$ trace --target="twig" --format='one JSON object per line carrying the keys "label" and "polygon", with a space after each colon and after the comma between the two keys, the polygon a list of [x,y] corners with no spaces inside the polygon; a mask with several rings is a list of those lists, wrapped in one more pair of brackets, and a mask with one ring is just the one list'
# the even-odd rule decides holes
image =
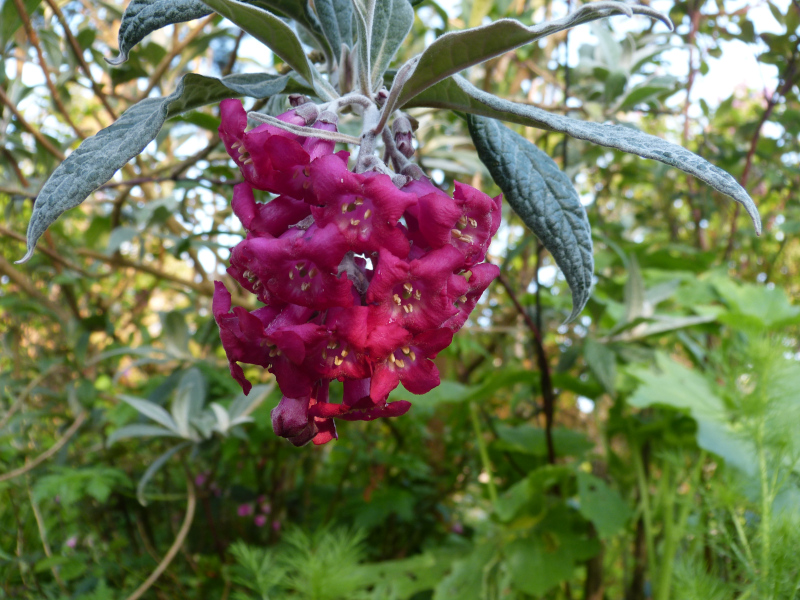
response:
{"label": "twig", "polygon": [[66,324],[70,319],[69,313],[63,310],[62,306],[52,301],[38,290],[29,279],[12,265],[0,254],[0,273],[4,273],[13,282],[24,292],[28,295],[34,298],[42,305],[55,314],[62,324]]}
{"label": "twig", "polygon": [[4,90],[0,86],[0,99],[7,107],[21,127],[30,133],[36,140],[39,144],[55,157],[62,161],[65,159],[65,155],[57,148],[37,129],[28,123],[17,109],[15,105],[7,95]]}
{"label": "twig", "polygon": [[184,39],[173,46],[171,52],[166,55],[160,62],[151,76],[145,90],[139,96],[138,101],[148,97],[151,91],[156,87],[174,59],[190,44],[217,15],[213,13],[201,21],[193,28],[189,32]]}
{"label": "twig", "polygon": [[81,412],[64,434],[53,446],[28,463],[23,466],[4,474],[0,475],[0,482],[7,481],[30,471],[48,459],[60,450],[71,438],[75,434],[86,419],[88,414],[87,412]]}
{"label": "twig", "polygon": [[330,140],[342,143],[357,145],[361,145],[361,139],[334,131],[319,130],[311,127],[296,125],[282,121],[276,117],[252,111],[248,113],[248,117],[258,122],[267,124],[292,133],[299,136],[316,138]]}
{"label": "twig", "polygon": [[77,249],[77,253],[106,263],[134,269],[164,280],[179,284],[207,296],[213,295],[213,286],[200,284],[163,272],[154,267],[143,263],[139,263],[120,257],[111,256],[90,250],[86,249]]}
{"label": "twig", "polygon": [[65,17],[55,0],[45,0],[48,5],[52,10],[61,24],[67,39],[83,72],[88,79],[95,94],[113,120],[117,120],[117,115],[109,103],[107,97],[93,77],[89,66],[86,62],[83,56],[83,50],[73,34]]}
{"label": "twig", "polygon": [[45,378],[49,376],[54,369],[61,365],[51,365],[50,367],[30,381],[27,386],[23,389],[22,393],[18,396],[6,414],[0,420],[0,430],[2,430],[16,411],[21,407],[33,389],[41,383]]}
{"label": "twig", "polygon": [[545,432],[548,454],[548,463],[555,464],[555,452],[552,434],[555,400],[555,395],[546,354],[542,341],[540,330],[529,314],[521,304],[505,275],[501,273],[497,279],[507,292],[515,307],[529,328],[533,336],[537,363],[541,376],[541,390],[543,398],[545,419]]}
{"label": "twig", "polygon": [[[35,500],[29,484],[26,484],[27,491],[30,501],[32,509],[38,528],[40,537],[45,554],[48,558],[52,558],[52,552],[47,539],[46,528],[41,513]],[[57,565],[52,565],[50,568],[59,587],[64,594],[68,593],[67,587],[59,574]]]}
{"label": "twig", "polygon": [[177,535],[172,545],[156,568],[151,574],[126,600],[138,600],[153,584],[164,572],[176,555],[182,546],[190,530],[196,507],[196,495],[194,486],[190,476],[186,478],[187,487],[187,506],[185,518]]}
{"label": "twig", "polygon": [[38,36],[31,22],[22,0],[13,0],[26,32],[28,39],[36,51],[40,66],[44,76],[45,82],[51,94],[54,103],[68,124],[80,139],[84,139],[86,137],[73,121],[68,112],[56,88],[51,79],[51,72],[48,66],[40,44]]}
{"label": "twig", "polygon": [[[78,273],[87,278],[98,278],[106,275],[93,274],[74,263],[66,259],[56,251],[52,250],[43,244],[37,249],[65,267]],[[26,237],[0,225],[0,235],[17,240],[24,244],[26,241]]]}
{"label": "twig", "polygon": [[228,60],[221,72],[221,75],[224,76],[229,75],[232,71],[236,61],[238,57],[238,51],[242,40],[246,31],[240,30],[236,38],[235,43]]}
{"label": "twig", "polygon": [[[763,125],[769,118],[779,99],[789,91],[794,83],[794,76],[797,64],[798,54],[797,46],[788,63],[783,78],[783,82],[779,82],[775,91],[768,99],[767,106],[758,123],[752,138],[746,158],[745,165],[739,183],[745,189]],[[737,203],[731,221],[729,237],[724,256],[725,261],[729,260],[732,253],[734,240],[737,229],[737,220],[740,213],[741,205]]]}

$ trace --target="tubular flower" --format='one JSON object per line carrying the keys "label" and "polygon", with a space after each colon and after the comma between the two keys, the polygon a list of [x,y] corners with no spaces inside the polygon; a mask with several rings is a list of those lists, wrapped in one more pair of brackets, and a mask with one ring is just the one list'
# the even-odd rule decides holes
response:
{"label": "tubular flower", "polygon": [[[404,415],[412,405],[407,401],[388,401],[389,395],[401,382],[411,393],[424,394],[440,384],[439,373],[433,359],[448,346],[500,269],[483,261],[490,242],[500,223],[501,201],[458,182],[452,198],[423,177],[399,188],[389,175],[376,172],[355,173],[347,168],[347,152],[333,153],[333,142],[295,135],[267,124],[246,132],[246,116],[238,100],[223,101],[220,135],[246,180],[234,188],[232,208],[246,230],[246,238],[232,250],[229,274],[266,305],[253,311],[231,306],[231,295],[222,283],[216,282],[213,310],[232,375],[247,394],[252,387],[239,363],[257,365],[273,373],[284,396],[272,413],[273,431],[296,445],[325,443],[337,437],[334,419],[367,420]],[[302,115],[316,112],[297,108],[278,117],[281,121],[335,131],[335,119],[308,123]],[[266,204],[256,202],[253,187],[279,195]],[[341,402],[331,402],[330,383],[335,380],[343,382]]]}

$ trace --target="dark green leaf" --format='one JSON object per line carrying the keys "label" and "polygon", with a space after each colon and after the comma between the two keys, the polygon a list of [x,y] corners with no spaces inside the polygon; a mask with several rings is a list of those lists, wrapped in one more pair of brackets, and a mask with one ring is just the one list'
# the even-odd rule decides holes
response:
{"label": "dark green leaf", "polygon": [[132,48],[152,32],[172,24],[180,23],[204,17],[212,12],[204,3],[197,0],[131,0],[122,17],[118,34],[119,54],[117,58],[113,59],[105,58],[111,65],[119,65],[126,61]]}
{"label": "dark green leaf", "polygon": [[[13,0],[0,0],[0,48],[4,47],[22,25],[22,20]],[[37,8],[42,0],[24,0],[23,4],[28,15],[31,15]]]}
{"label": "dark green leaf", "polygon": [[506,200],[552,255],[564,274],[573,294],[573,309],[569,319],[574,319],[582,310],[589,298],[593,272],[592,242],[590,226],[584,209],[569,179],[558,167],[552,159],[530,142],[493,119],[468,115],[469,128],[480,158],[504,193]]}
{"label": "dark green leaf", "polygon": [[27,253],[19,262],[25,262],[30,258],[38,240],[50,225],[65,211],[82,203],[89,194],[107,181],[131,159],[138,155],[158,134],[166,119],[177,114],[235,95],[247,95],[257,97],[267,97],[284,91],[290,77],[263,74],[231,75],[221,80],[189,73],[182,79],[174,93],[164,98],[148,98],[131,107],[114,123],[83,142],[52,174],[38,195],[27,231]]}
{"label": "dark green leaf", "polygon": [[742,204],[753,221],[757,234],[761,233],[761,221],[754,203],[748,194],[731,175],[686,149],[657,137],[643,133],[631,127],[588,122],[550,113],[535,107],[504,100],[475,88],[463,77],[455,76],[427,91],[423,98],[415,99],[411,106],[430,106],[462,111],[567,134],[572,137],[658,161],[689,173],[724,194]]}

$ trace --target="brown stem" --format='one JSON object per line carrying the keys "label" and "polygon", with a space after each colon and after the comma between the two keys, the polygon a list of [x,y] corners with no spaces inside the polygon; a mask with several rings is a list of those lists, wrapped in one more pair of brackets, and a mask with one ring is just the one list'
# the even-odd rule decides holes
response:
{"label": "brown stem", "polygon": [[72,425],[67,429],[62,437],[47,450],[23,466],[8,472],[4,474],[0,475],[0,482],[7,481],[30,471],[48,459],[56,453],[68,442],[81,426],[87,417],[87,412],[82,412],[76,418]]}
{"label": "brown stem", "polygon": [[232,50],[228,60],[221,72],[221,76],[227,76],[232,72],[233,68],[238,57],[238,52],[240,45],[245,33],[244,30],[240,30],[237,36],[234,47]]}
{"label": "brown stem", "polygon": [[138,101],[148,97],[151,91],[156,87],[174,59],[191,43],[216,16],[216,14],[212,14],[201,21],[193,28],[189,32],[183,40],[173,45],[172,49],[160,62],[151,76],[145,90],[139,96]]}
{"label": "brown stem", "polygon": [[36,51],[40,67],[43,73],[46,84],[51,94],[53,102],[68,124],[80,139],[85,139],[85,135],[76,125],[71,118],[68,111],[63,103],[61,97],[51,79],[51,72],[48,66],[37,35],[36,31],[33,27],[22,0],[13,0],[21,19],[29,41]]}
{"label": "brown stem", "polygon": [[72,33],[68,23],[63,13],[55,0],[45,0],[48,5],[54,13],[61,24],[65,35],[82,70],[89,81],[93,91],[113,120],[117,120],[117,115],[110,105],[107,97],[93,77],[89,66],[86,62],[83,56],[83,50],[75,37]]}
{"label": "brown stem", "polygon": [[[682,142],[684,147],[688,144],[690,119],[688,112],[691,105],[691,92],[696,78],[697,70],[695,63],[695,40],[699,28],[702,12],[695,1],[690,11],[691,28],[687,38],[687,43],[689,50],[689,58],[688,63],[689,71],[686,89],[686,99],[682,110],[683,120]],[[702,210],[694,204],[695,190],[694,180],[690,178],[687,183],[689,192],[686,197],[687,203],[690,209],[693,221],[695,225],[696,245],[702,250],[706,250],[708,246],[705,230],[700,226],[703,219]]]}
{"label": "brown stem", "polygon": [[[774,93],[767,100],[767,106],[758,122],[756,129],[752,137],[739,183],[745,189],[763,125],[769,118],[780,98],[790,90],[793,85],[798,56],[798,48],[796,47],[787,65],[786,70]],[[731,220],[729,237],[724,257],[726,263],[730,258],[732,253],[734,240],[737,229],[737,220],[740,213],[741,205],[737,203]]]}
{"label": "brown stem", "polygon": [[497,279],[507,292],[512,302],[532,333],[537,362],[541,378],[541,391],[543,398],[543,403],[545,419],[545,434],[547,445],[549,463],[554,464],[556,459],[552,432],[555,402],[555,396],[547,356],[543,344],[540,329],[531,317],[527,310],[523,307],[505,275],[501,273]]}
{"label": "brown stem", "polygon": [[65,159],[65,155],[57,148],[37,129],[28,123],[17,109],[15,105],[6,94],[2,87],[0,87],[0,99],[7,107],[15,118],[17,123],[34,137],[39,144],[55,157],[62,161]]}

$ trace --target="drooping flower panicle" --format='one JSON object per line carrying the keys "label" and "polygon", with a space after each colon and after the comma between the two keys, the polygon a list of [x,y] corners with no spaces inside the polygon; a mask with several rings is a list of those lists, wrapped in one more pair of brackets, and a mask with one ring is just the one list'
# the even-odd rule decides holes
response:
{"label": "drooping flower panicle", "polygon": [[[424,178],[409,181],[400,190],[390,175],[372,171],[357,173],[348,169],[346,152],[333,153],[335,143],[311,137],[304,138],[266,123],[246,132],[247,117],[239,100],[222,101],[220,135],[246,180],[234,188],[232,208],[248,233],[232,251],[229,274],[266,305],[253,311],[231,306],[231,295],[221,282],[216,282],[213,310],[233,376],[247,394],[252,387],[239,363],[259,365],[273,373],[284,396],[272,414],[274,432],[298,446],[311,441],[321,445],[337,437],[334,419],[365,420],[403,415],[412,406],[406,401],[387,402],[390,393],[400,382],[414,394],[425,394],[440,383],[434,357],[448,346],[500,269],[482,261],[501,220],[500,196],[494,199],[469,186],[457,183],[452,198]],[[336,131],[335,115],[299,107],[277,117],[286,123]],[[329,385],[332,380],[343,381],[343,400],[339,404],[329,402]],[[279,196],[264,205],[255,201],[253,187]]]}

